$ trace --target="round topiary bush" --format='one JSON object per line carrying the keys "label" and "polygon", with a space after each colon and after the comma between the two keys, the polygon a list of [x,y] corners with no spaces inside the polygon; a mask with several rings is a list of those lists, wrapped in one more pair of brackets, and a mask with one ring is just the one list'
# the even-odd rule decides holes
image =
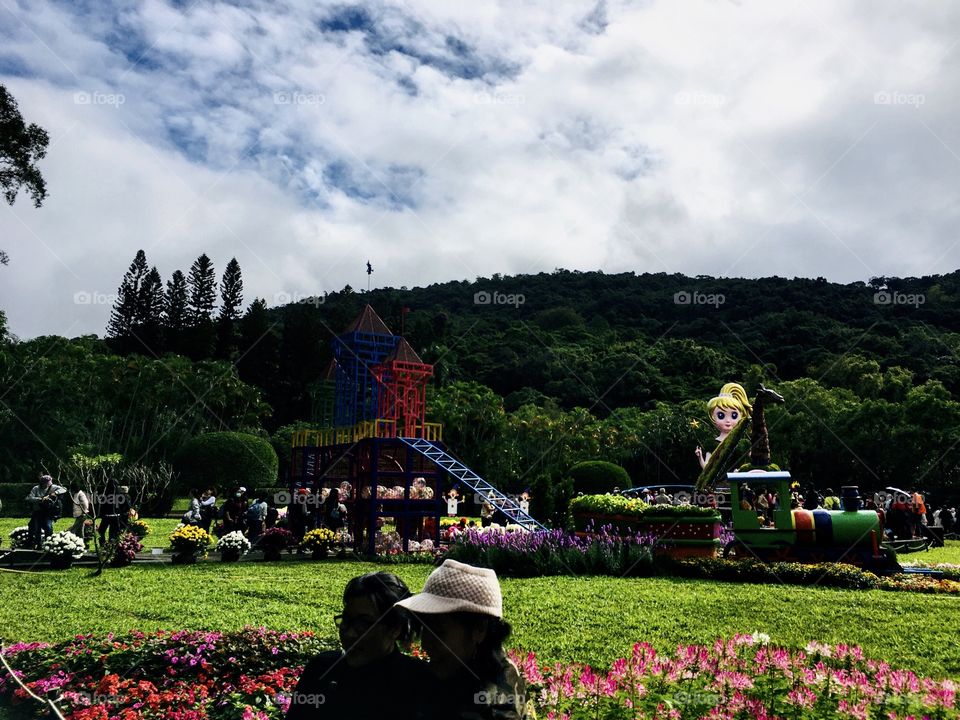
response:
{"label": "round topiary bush", "polygon": [[610,493],[614,488],[626,489],[631,486],[631,480],[625,469],[613,463],[602,461],[584,461],[576,464],[570,469],[569,474],[573,479],[575,493],[582,493],[586,495]]}
{"label": "round topiary bush", "polygon": [[272,487],[277,485],[278,457],[269,440],[249,434],[234,432],[216,432],[199,436],[188,441],[179,449],[174,458],[174,468],[178,475],[176,491],[180,494],[184,494],[194,487],[201,489],[213,485],[222,492],[238,486],[243,486],[249,489],[260,487]]}

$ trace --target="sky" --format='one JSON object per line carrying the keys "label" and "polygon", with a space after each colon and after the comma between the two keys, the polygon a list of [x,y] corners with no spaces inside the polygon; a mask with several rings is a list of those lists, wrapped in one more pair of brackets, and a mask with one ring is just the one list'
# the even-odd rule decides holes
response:
{"label": "sky", "polygon": [[0,305],[15,336],[103,334],[118,284],[139,248],[165,280],[206,252],[220,275],[232,256],[242,265],[246,302],[258,295],[271,306],[336,290],[367,288],[366,261],[373,263],[372,287],[422,286],[440,282],[565,269],[677,273],[723,277],[822,277],[839,282],[952,272],[960,266],[960,122],[960,3],[928,3],[746,0],[453,2],[433,0],[347,4],[292,0],[237,1],[0,0],[0,81],[17,99],[22,115],[51,134],[47,157],[39,163],[50,194],[38,210],[23,192],[13,206],[0,205],[0,245],[12,261],[0,270]]}

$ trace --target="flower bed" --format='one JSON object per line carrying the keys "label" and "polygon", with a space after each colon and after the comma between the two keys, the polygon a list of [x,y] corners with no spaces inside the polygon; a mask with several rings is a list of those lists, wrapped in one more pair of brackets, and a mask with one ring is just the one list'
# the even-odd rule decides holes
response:
{"label": "flower bed", "polygon": [[861,649],[844,645],[832,646],[811,642],[805,650],[789,650],[768,645],[769,637],[756,633],[717,641],[711,646],[679,646],[673,655],[659,655],[648,643],[635,644],[630,655],[615,661],[608,672],[596,671],[588,665],[539,665],[536,655],[511,652],[511,657],[520,668],[540,717],[562,720],[584,718],[659,720],[758,718],[764,719],[881,718],[888,720],[957,717],[957,682],[923,679],[909,671],[893,669],[887,662],[864,659]]}
{"label": "flower bed", "polygon": [[475,565],[493,568],[500,576],[529,577],[548,575],[593,575],[642,576],[652,574],[654,538],[643,535],[624,537],[612,534],[609,527],[603,527],[597,535],[589,538],[579,537],[562,530],[505,533],[468,530],[458,536],[444,557]]}
{"label": "flower bed", "polygon": [[[700,646],[679,646],[674,653],[660,654],[648,643],[636,643],[629,654],[602,671],[581,664],[545,663],[532,652],[509,652],[527,682],[527,696],[541,718],[563,719],[584,718],[663,720],[742,718],[816,719],[840,717],[896,720],[957,717],[957,682],[925,678],[882,661],[867,659],[858,647],[811,642],[803,649],[784,649],[771,645],[769,636],[754,632]],[[331,645],[307,633],[288,633],[248,628],[235,632],[135,632],[124,636],[82,635],[60,644],[22,643],[3,649],[5,658],[34,693],[55,699],[67,720],[151,720],[170,717],[179,720],[280,720],[306,661]],[[8,678],[0,678],[0,702],[40,709]]]}
{"label": "flower bed", "polygon": [[[41,643],[17,644],[4,649],[4,655],[17,674],[37,695],[63,698],[58,704],[67,720],[149,720],[174,717],[183,720],[239,720],[243,718],[282,718],[303,666],[313,655],[331,647],[331,642],[315,638],[312,633],[285,633],[249,628],[236,632],[180,632],[132,633],[126,636],[77,635],[75,639],[53,646]],[[27,702],[24,692],[8,679],[0,677],[0,698],[17,706]]]}

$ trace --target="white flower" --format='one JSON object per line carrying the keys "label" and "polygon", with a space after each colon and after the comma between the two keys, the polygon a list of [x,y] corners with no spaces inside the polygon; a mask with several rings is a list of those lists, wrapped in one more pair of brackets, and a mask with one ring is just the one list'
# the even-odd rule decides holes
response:
{"label": "white flower", "polygon": [[244,554],[248,553],[251,547],[250,541],[245,537],[241,531],[233,531],[220,538],[215,549],[219,552],[230,551],[238,551]]}
{"label": "white flower", "polygon": [[757,631],[751,635],[752,640],[754,644],[766,645],[770,643],[771,638],[768,634]]}
{"label": "white flower", "polygon": [[52,535],[43,542],[42,550],[50,554],[60,556],[69,555],[76,559],[80,559],[84,553],[84,545],[82,539],[69,531],[62,531]]}

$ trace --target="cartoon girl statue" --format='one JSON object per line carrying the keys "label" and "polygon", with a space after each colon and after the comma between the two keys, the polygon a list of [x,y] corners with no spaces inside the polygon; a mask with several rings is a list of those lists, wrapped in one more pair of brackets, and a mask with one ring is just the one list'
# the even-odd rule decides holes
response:
{"label": "cartoon girl statue", "polygon": [[[708,413],[718,432],[717,441],[722,442],[739,422],[743,417],[750,417],[752,406],[743,387],[736,383],[728,383],[723,386],[717,396],[709,400],[707,404]],[[701,468],[705,467],[712,453],[704,453],[699,445],[695,452],[700,464]]]}

